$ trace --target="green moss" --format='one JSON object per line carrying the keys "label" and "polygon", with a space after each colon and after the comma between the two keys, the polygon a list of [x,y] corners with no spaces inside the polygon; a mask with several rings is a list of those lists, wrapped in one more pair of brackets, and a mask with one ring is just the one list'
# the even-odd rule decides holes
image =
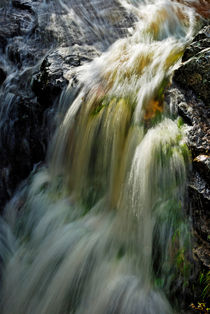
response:
{"label": "green moss", "polygon": [[185,143],[181,145],[181,149],[182,155],[186,164],[189,164],[190,163],[191,155],[187,145]]}
{"label": "green moss", "polygon": [[203,286],[202,295],[201,295],[203,299],[204,299],[210,295],[210,272],[209,270],[206,274],[202,273],[201,272],[200,279],[200,284]]}
{"label": "green moss", "polygon": [[[210,293],[210,271],[205,271],[207,272],[200,272],[198,279],[198,286],[200,287],[201,293],[199,298],[193,302],[191,303],[190,307],[197,313],[204,313],[206,314],[210,312],[210,308],[207,306],[208,300]],[[198,291],[197,287],[193,289],[195,290]]]}
{"label": "green moss", "polygon": [[100,104],[102,105],[98,105],[95,110],[94,110],[92,114],[95,115],[99,113],[105,106],[106,108],[106,105]]}
{"label": "green moss", "polygon": [[117,257],[119,259],[121,259],[125,254],[125,248],[123,247],[121,247],[118,252]]}
{"label": "green moss", "polygon": [[163,288],[164,286],[164,279],[162,278],[156,278],[154,283],[157,288]]}

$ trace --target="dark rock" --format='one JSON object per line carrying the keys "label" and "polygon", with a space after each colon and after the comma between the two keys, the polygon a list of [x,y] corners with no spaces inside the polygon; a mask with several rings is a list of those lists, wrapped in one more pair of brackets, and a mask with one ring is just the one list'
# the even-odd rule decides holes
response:
{"label": "dark rock", "polygon": [[206,181],[202,178],[199,172],[195,171],[194,171],[189,184],[189,191],[190,209],[192,213],[193,222],[193,226],[194,228],[204,241],[209,241],[208,237],[210,230],[210,214],[209,210],[210,200],[210,188]]}
{"label": "dark rock", "polygon": [[188,213],[192,221],[192,230],[194,242],[193,253],[193,259],[192,263],[194,264],[193,278],[190,279],[191,287],[194,287],[189,294],[189,299],[200,302],[203,288],[199,283],[199,278],[200,274],[208,270],[210,266],[210,246],[209,242],[210,226],[210,184],[209,180],[210,176],[210,156],[209,152],[210,132],[210,127],[209,123],[210,115],[209,100],[210,102],[210,76],[209,72],[210,56],[210,26],[205,26],[197,35],[185,52],[183,58],[183,62],[178,70],[176,70],[173,79],[173,83],[166,93],[165,98],[174,113],[178,113],[189,126],[186,135],[186,140],[192,156],[192,170],[189,175],[188,196],[186,205]]}
{"label": "dark rock", "polygon": [[201,174],[204,179],[205,177],[206,182],[210,185],[210,156],[206,155],[198,155],[193,161],[194,168]]}
{"label": "dark rock", "polygon": [[0,69],[0,85],[3,83],[6,78],[6,76],[7,76],[5,71],[1,68]]}
{"label": "dark rock", "polygon": [[[10,61],[11,61],[19,68],[20,68],[25,65],[30,66],[32,66],[39,60],[40,54],[39,48],[34,45],[33,47],[30,43],[23,41],[22,37],[16,37],[7,47],[7,55]],[[41,53],[43,53],[43,50],[41,50]]]}
{"label": "dark rock", "polygon": [[210,248],[209,246],[205,246],[205,248],[203,245],[196,247],[193,251],[193,252],[198,259],[198,260],[202,262],[202,266],[206,268],[208,271],[210,268],[209,258],[210,254]]}
{"label": "dark rock", "polygon": [[210,40],[210,25],[207,25],[205,26],[199,31],[195,37],[194,36],[193,42],[196,42],[206,39]]}
{"label": "dark rock", "polygon": [[7,43],[7,39],[18,35],[19,31],[19,27],[18,23],[16,23],[14,15],[12,16],[9,11],[8,11],[1,9],[0,10],[0,26],[1,24],[0,32],[0,36],[1,40],[0,40],[3,44]]}
{"label": "dark rock", "polygon": [[3,51],[5,51],[5,48],[7,44],[7,40],[4,35],[3,33],[2,35],[0,30],[0,49]]}
{"label": "dark rock", "polygon": [[1,120],[0,125],[0,131],[1,135],[0,144],[0,158],[1,162],[0,167],[1,179],[2,177],[0,188],[0,198],[2,203],[11,196],[18,183],[22,180],[26,178],[32,169],[34,164],[44,159],[47,139],[46,136],[46,127],[43,123],[43,108],[37,103],[35,99],[19,97],[15,95],[11,95],[10,102],[8,105],[7,112]]}
{"label": "dark rock", "polygon": [[195,37],[192,43],[187,47],[185,52],[183,58],[184,63],[180,67],[180,68],[175,71],[173,80],[180,85],[185,90],[190,89],[195,92],[197,97],[202,99],[207,106],[210,100],[210,88],[209,90],[210,82],[210,75],[209,71],[210,61],[210,26],[205,26]]}
{"label": "dark rock", "polygon": [[193,40],[193,41],[189,47],[187,47],[184,53],[182,60],[184,62],[188,60],[192,57],[196,55],[196,54],[209,47],[210,47],[210,25],[206,26],[197,34]]}
{"label": "dark rock", "polygon": [[197,98],[195,94],[190,90],[186,90],[182,89],[173,83],[172,85],[167,91],[165,95],[166,97],[166,102],[172,106],[176,114],[178,113],[189,126],[191,126],[188,131],[187,136],[187,140],[188,146],[192,154],[193,159],[200,155],[209,155],[209,150],[210,130],[208,120],[210,117],[210,111],[208,106],[206,106],[202,100]]}
{"label": "dark rock", "polygon": [[[11,197],[20,181],[29,174],[35,163],[44,160],[47,143],[51,135],[53,120],[57,119],[56,114],[56,103],[63,89],[67,86],[69,78],[75,75],[73,69],[91,60],[99,53],[93,46],[100,50],[105,50],[117,39],[128,34],[127,27],[132,27],[134,20],[132,16],[127,14],[117,1],[109,0],[105,2],[101,0],[94,2],[94,7],[91,2],[84,0],[80,2],[74,0],[66,2],[79,18],[81,23],[77,23],[74,18],[69,16],[69,12],[56,1],[32,0],[13,0],[4,2],[4,6],[0,10],[0,49],[2,53],[4,67],[1,69],[7,69],[7,80],[3,86],[0,96],[1,109],[0,124],[0,175],[2,179],[0,183],[0,200],[2,209],[7,200]],[[77,87],[72,86],[71,99],[78,91]],[[37,71],[38,63],[46,55],[39,70]],[[32,86],[32,92],[30,83],[33,74]],[[76,84],[76,77],[72,85]],[[55,50],[59,46],[63,47]]]}
{"label": "dark rock", "polygon": [[24,10],[27,10],[32,13],[33,12],[32,5],[32,1],[30,0],[12,0],[12,3],[13,7]]}
{"label": "dark rock", "polygon": [[36,20],[34,16],[35,15],[33,15],[27,11],[20,10],[16,9],[10,9],[8,10],[0,10],[0,26],[1,24],[0,33],[0,37],[4,38],[6,40],[15,36],[19,36],[22,35],[27,34],[32,31],[36,24]]}
{"label": "dark rock", "polygon": [[[187,132],[187,143],[192,155],[193,162],[192,163],[193,168],[189,178],[188,193],[187,212],[191,217],[193,226],[194,240],[195,244],[194,244],[195,278],[202,269],[208,267],[205,265],[210,265],[210,258],[205,252],[207,252],[210,230],[210,195],[209,172],[209,148],[210,130],[208,122],[209,110],[202,100],[198,99],[192,91],[182,89],[176,85],[173,84],[167,92],[166,95],[166,101],[171,104],[175,112],[177,112],[190,127]],[[192,293],[199,295],[199,291],[194,292]],[[193,283],[198,279],[194,278]]]}
{"label": "dark rock", "polygon": [[60,95],[62,90],[67,86],[68,80],[66,74],[72,69],[92,60],[95,57],[99,55],[98,51],[92,47],[88,46],[81,46],[75,45],[70,48],[65,48],[65,47],[57,49],[49,54],[43,61],[40,68],[39,72],[33,76],[32,88],[37,96],[39,101],[42,105],[46,107],[53,104],[56,98]]}
{"label": "dark rock", "polygon": [[189,88],[193,90],[199,98],[200,97],[207,105],[210,100],[210,88],[209,90],[210,82],[210,74],[209,70],[210,64],[210,48],[206,48],[184,63],[182,65],[179,69],[175,71],[174,80],[184,88]]}

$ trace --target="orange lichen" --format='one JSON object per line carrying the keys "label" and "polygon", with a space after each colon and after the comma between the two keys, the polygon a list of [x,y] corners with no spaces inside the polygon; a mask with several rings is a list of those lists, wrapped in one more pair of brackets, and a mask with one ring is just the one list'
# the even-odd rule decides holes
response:
{"label": "orange lichen", "polygon": [[157,113],[161,113],[163,110],[163,108],[162,103],[161,103],[158,101],[153,99],[153,100],[150,101],[146,109],[145,110],[144,118],[145,120],[149,120],[153,118],[154,118]]}

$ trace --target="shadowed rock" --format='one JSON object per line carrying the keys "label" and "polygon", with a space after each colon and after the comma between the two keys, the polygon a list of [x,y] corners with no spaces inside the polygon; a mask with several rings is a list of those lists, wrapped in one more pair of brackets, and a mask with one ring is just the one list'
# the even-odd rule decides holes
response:
{"label": "shadowed rock", "polygon": [[207,106],[210,101],[210,75],[209,71],[210,65],[210,26],[206,26],[200,31],[191,44],[187,49],[183,57],[183,61],[185,61],[179,69],[175,71],[174,77],[174,81],[176,82],[185,89],[188,88],[193,90],[197,96],[197,97],[202,99]]}
{"label": "shadowed rock", "polygon": [[6,78],[6,73],[1,67],[0,69],[0,85],[3,83]]}
{"label": "shadowed rock", "polygon": [[76,45],[70,48],[66,47],[60,48],[50,53],[43,61],[41,65],[40,70],[37,74],[34,74],[33,79],[32,87],[34,91],[37,96],[39,101],[42,105],[47,106],[54,103],[56,97],[60,95],[62,91],[67,85],[68,81],[66,78],[66,73],[70,71],[72,68],[80,66],[85,63],[91,61],[95,57],[99,55],[98,51],[92,47],[88,46],[80,46]]}

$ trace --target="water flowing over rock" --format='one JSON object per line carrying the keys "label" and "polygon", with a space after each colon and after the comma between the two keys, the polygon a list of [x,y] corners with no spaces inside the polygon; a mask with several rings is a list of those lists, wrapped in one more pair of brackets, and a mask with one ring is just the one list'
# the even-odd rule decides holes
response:
{"label": "water flowing over rock", "polygon": [[5,202],[10,198],[20,181],[27,177],[35,164],[44,160],[48,141],[55,126],[53,121],[56,109],[56,105],[62,90],[67,84],[69,78],[63,76],[72,68],[91,60],[100,52],[93,46],[87,46],[87,42],[100,48],[104,49],[120,36],[127,33],[127,26],[133,24],[133,18],[122,9],[118,10],[116,4],[113,4],[113,15],[118,15],[118,22],[110,20],[108,26],[102,23],[110,3],[104,6],[101,1],[97,1],[97,6],[102,9],[100,35],[112,26],[112,36],[107,37],[106,43],[102,37],[97,36],[93,26],[88,27],[92,7],[88,7],[84,13],[85,4],[72,1],[71,6],[73,5],[77,13],[82,17],[85,12],[87,20],[82,21],[82,26],[88,33],[81,34],[81,22],[75,23],[75,16],[70,14],[67,8],[60,5],[59,1],[46,2],[41,0],[37,1],[16,0],[10,4],[6,2],[0,10],[0,49],[2,53],[0,57],[0,83],[2,87],[0,92],[1,112],[1,119],[0,126],[1,132],[0,149],[0,171],[2,178],[0,185],[0,210],[4,207]]}
{"label": "water flowing over rock", "polygon": [[[209,75],[207,68],[209,61],[209,27],[205,26],[193,39],[202,19],[198,13],[206,17],[206,1],[201,8],[200,1],[175,1],[169,0],[145,1],[60,0],[56,1],[14,0],[0,8],[0,24],[4,25],[0,30],[0,149],[0,194],[1,208],[9,201],[4,209],[0,223],[0,302],[2,314],[57,314],[61,313],[92,314],[122,313],[157,314],[180,313],[182,306],[186,314],[193,297],[199,302],[199,289],[191,289],[190,284],[196,283],[199,271],[209,267],[209,163],[208,125]],[[191,227],[195,236],[196,242],[192,251]],[[178,116],[188,125],[188,130]]]}

